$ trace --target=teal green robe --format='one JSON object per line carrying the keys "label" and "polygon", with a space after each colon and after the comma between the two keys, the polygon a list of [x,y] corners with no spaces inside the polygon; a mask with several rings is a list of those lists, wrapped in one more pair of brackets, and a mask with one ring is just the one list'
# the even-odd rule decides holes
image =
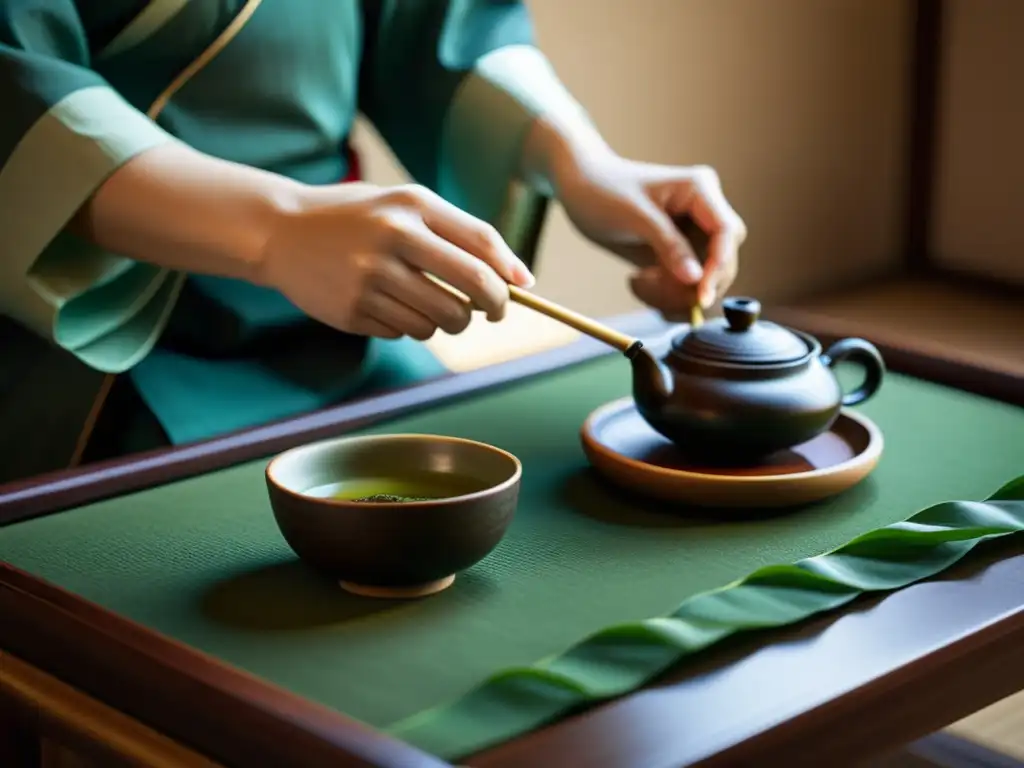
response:
{"label": "teal green robe", "polygon": [[[442,374],[444,368],[417,342],[371,340],[329,331],[305,316],[278,293],[241,282],[198,275],[181,275],[94,248],[63,231],[71,216],[107,177],[137,153],[176,139],[207,153],[315,184],[334,184],[348,174],[347,140],[358,112],[368,119],[413,179],[503,230],[511,243],[529,205],[515,209],[512,196],[524,133],[538,114],[578,109],[536,47],[527,9],[515,0],[263,0],[225,48],[173,95],[154,121],[144,114],[156,97],[246,9],[244,0],[0,0],[0,300],[0,311],[11,323],[0,335],[6,370],[0,377],[0,411],[18,422],[29,393],[15,385],[25,332],[68,359],[44,370],[61,371],[70,358],[91,372],[127,375],[171,444],[201,439],[321,408],[357,394]],[[18,450],[19,436],[0,426],[0,451]],[[54,377],[35,366],[35,390],[41,398]],[[48,417],[19,427],[24,432],[55,428]]]}

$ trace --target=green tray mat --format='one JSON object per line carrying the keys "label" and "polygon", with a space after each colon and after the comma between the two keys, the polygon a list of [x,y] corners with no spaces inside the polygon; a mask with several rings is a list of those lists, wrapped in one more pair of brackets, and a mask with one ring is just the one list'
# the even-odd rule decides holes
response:
{"label": "green tray mat", "polygon": [[[658,512],[660,505],[611,491],[589,469],[579,443],[578,428],[592,409],[629,392],[628,366],[616,355],[360,431],[442,433],[490,442],[518,454],[525,464],[518,515],[499,548],[445,592],[425,600],[398,603],[354,597],[310,575],[295,559],[275,527],[267,500],[261,461],[0,529],[0,557],[107,608],[450,760],[522,733],[584,701],[628,691],[679,657],[745,626],[785,624],[850,599],[861,589],[899,587],[949,564],[942,557],[866,584],[828,585],[815,575],[810,590],[783,567],[780,578],[798,595],[775,610],[770,619],[757,615],[758,600],[739,589],[711,595],[732,595],[731,617],[688,618],[681,635],[677,622],[644,620],[673,613],[685,601],[775,564],[796,563],[943,501],[983,499],[1024,468],[1024,410],[893,374],[876,397],[862,408],[886,433],[886,452],[873,476],[840,497],[783,515],[696,520]],[[929,534],[970,540],[1013,530],[1014,512],[976,504],[969,515],[967,520]],[[497,680],[450,709],[427,711],[458,699],[498,672],[546,660],[548,673],[520,672]],[[602,629],[633,624],[617,630],[554,663],[550,660]],[[617,662],[607,650],[608,637],[625,650]],[[986,525],[968,519],[974,514],[997,516]],[[689,606],[707,604],[704,594]]]}

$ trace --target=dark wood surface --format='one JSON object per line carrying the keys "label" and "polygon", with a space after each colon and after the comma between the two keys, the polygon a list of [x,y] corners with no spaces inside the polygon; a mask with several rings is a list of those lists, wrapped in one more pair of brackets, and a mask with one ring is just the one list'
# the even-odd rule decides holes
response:
{"label": "dark wood surface", "polygon": [[879,329],[866,333],[856,322],[821,314],[802,308],[776,307],[769,311],[770,317],[781,324],[801,328],[809,328],[825,347],[839,339],[850,336],[864,336],[879,348],[889,369],[906,372],[924,379],[1012,404],[1024,406],[1024,381],[1018,373],[994,361],[981,362],[977,357],[958,354],[956,350],[925,342],[911,334]]}
{"label": "dark wood surface", "polygon": [[[1024,687],[1024,555],[1018,542],[994,548],[939,580],[919,585],[784,632],[760,633],[717,648],[656,686],[497,747],[467,761],[475,766],[592,766],[596,768],[684,765],[844,765],[911,741]],[[9,566],[0,566],[0,647],[219,761],[249,766],[326,765],[430,766],[441,762],[363,728],[347,718],[241,672]],[[586,341],[468,374],[455,375],[346,406],[199,444],[0,488],[0,522],[19,520],[271,454],[289,446],[554,370],[606,352],[599,344]],[[997,372],[905,351],[889,360],[892,369],[994,394],[1008,394]],[[640,336],[665,333],[667,326],[649,313],[636,313],[611,323]],[[827,337],[830,329],[815,328],[810,317],[802,317],[801,329]]]}
{"label": "dark wood surface", "polygon": [[931,264],[931,231],[937,169],[937,143],[939,127],[939,100],[941,96],[941,68],[943,57],[943,30],[946,11],[944,0],[913,0],[909,69],[910,89],[910,112],[907,127],[907,182],[904,207],[904,246],[905,266],[915,273],[929,271]]}
{"label": "dark wood surface", "polygon": [[39,765],[40,755],[40,744],[31,716],[26,717],[26,713],[16,709],[0,695],[0,766],[15,768],[30,766],[34,768]]}

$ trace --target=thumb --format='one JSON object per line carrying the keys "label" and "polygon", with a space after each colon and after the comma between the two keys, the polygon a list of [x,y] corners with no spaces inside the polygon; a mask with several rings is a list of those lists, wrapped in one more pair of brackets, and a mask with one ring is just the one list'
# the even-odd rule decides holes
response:
{"label": "thumb", "polygon": [[658,263],[685,285],[693,285],[699,282],[703,275],[703,269],[694,249],[670,217],[647,197],[643,196],[637,205],[640,218],[641,234],[655,253]]}

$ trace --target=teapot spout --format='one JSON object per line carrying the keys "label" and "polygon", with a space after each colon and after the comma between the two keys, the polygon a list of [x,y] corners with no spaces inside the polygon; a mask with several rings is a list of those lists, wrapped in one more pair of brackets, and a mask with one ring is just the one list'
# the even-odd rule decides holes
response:
{"label": "teapot spout", "polygon": [[632,365],[632,385],[634,399],[641,412],[660,413],[672,400],[673,380],[667,368],[647,349],[638,343],[626,353]]}

